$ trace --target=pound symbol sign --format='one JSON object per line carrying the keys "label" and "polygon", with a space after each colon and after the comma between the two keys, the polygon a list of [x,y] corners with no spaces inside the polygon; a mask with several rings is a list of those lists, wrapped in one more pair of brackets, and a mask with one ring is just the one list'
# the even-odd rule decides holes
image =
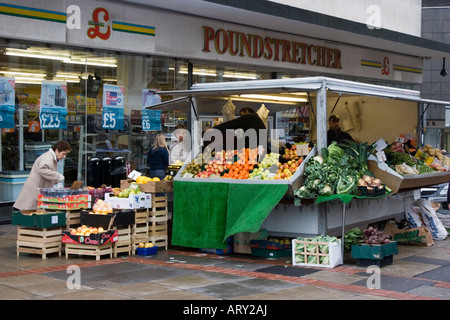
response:
{"label": "pound symbol sign", "polygon": [[[89,25],[93,25],[93,27],[89,28],[87,32],[89,38],[94,39],[95,37],[99,37],[100,39],[105,40],[109,39],[111,30],[110,31],[110,26],[107,26],[106,31],[107,32],[101,32],[100,28],[105,26],[105,22],[109,20],[109,14],[107,10],[103,8],[96,8],[93,13],[92,16],[92,21],[89,21]],[[100,22],[99,17],[99,16],[102,12],[103,14],[103,20],[104,22]]]}

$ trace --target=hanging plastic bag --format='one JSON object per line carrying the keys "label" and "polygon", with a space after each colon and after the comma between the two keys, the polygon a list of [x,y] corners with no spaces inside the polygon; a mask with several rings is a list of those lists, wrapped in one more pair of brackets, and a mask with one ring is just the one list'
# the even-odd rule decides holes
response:
{"label": "hanging plastic bag", "polygon": [[265,125],[267,129],[268,126],[268,117],[269,111],[265,106],[263,103],[259,109],[258,109],[256,113],[257,113]]}
{"label": "hanging plastic bag", "polygon": [[228,99],[227,103],[222,107],[222,111],[223,119],[224,122],[229,121],[235,119],[235,112],[236,106],[232,103],[231,99]]}
{"label": "hanging plastic bag", "polygon": [[430,231],[434,240],[444,240],[448,236],[448,232],[440,220],[437,216],[435,210],[432,205],[430,201],[426,199],[419,199],[415,202],[419,204],[421,211],[421,215],[425,225]]}

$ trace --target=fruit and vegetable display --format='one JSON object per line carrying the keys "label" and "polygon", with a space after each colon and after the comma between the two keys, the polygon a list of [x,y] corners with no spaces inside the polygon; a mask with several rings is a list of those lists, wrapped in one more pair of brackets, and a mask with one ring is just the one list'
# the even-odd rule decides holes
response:
{"label": "fruit and vegetable display", "polygon": [[75,235],[83,236],[87,237],[91,235],[92,234],[97,234],[105,232],[104,228],[102,227],[92,227],[84,225],[81,226],[76,228],[73,228],[69,229],[70,234]]}
{"label": "fruit and vegetable display", "polygon": [[144,243],[142,242],[138,244],[138,247],[141,248],[151,248],[155,245],[154,244],[150,242]]}
{"label": "fruit and vegetable display", "polygon": [[293,246],[295,263],[302,263],[315,264],[330,265],[329,248],[331,243],[339,243],[339,241],[336,237],[326,236],[321,235],[311,238],[306,238],[300,237],[296,238],[293,242]]}
{"label": "fruit and vegetable display", "polygon": [[110,203],[105,201],[101,199],[98,199],[94,204],[92,207],[92,211],[88,213],[93,214],[100,214],[105,215],[113,212],[113,208],[112,208]]}
{"label": "fruit and vegetable display", "polygon": [[[360,178],[365,176],[372,177],[374,176],[367,166],[367,159],[373,152],[376,146],[365,143],[356,143],[352,141],[346,141],[339,144],[335,142],[331,143],[327,148],[323,148],[321,154],[314,157],[309,161],[305,167],[304,177],[305,179],[303,185],[293,193],[300,198],[312,198],[323,195],[342,194],[358,194],[357,186]],[[380,185],[382,183],[377,181]]]}
{"label": "fruit and vegetable display", "polygon": [[112,194],[116,197],[123,198],[127,198],[130,196],[128,195],[138,194],[142,193],[139,187],[139,183],[135,182],[132,182],[128,188],[122,190],[118,188],[114,188]]}
{"label": "fruit and vegetable display", "polygon": [[423,147],[414,152],[410,152],[408,145],[398,142],[394,142],[383,150],[386,155],[387,162],[393,170],[402,175],[409,175],[413,174],[417,175],[436,172],[437,171],[447,171],[450,164],[450,158],[442,154],[441,150],[434,148],[430,145],[427,144]]}
{"label": "fruit and vegetable display", "polygon": [[[285,158],[286,162],[282,163],[280,161],[283,157],[276,153],[265,154],[263,157],[258,154],[258,149],[244,148],[240,150],[230,150],[210,153],[205,153],[198,156],[191,163],[187,164],[184,170],[181,174],[182,177],[197,178],[212,178],[247,179],[272,180],[290,179],[302,162],[304,157],[295,156],[291,159],[291,151],[289,153],[289,159]],[[295,146],[291,149],[295,152]]]}
{"label": "fruit and vegetable display", "polygon": [[370,226],[369,227],[363,230],[364,240],[363,238],[362,243],[369,244],[386,244],[390,242],[390,236],[374,227]]}

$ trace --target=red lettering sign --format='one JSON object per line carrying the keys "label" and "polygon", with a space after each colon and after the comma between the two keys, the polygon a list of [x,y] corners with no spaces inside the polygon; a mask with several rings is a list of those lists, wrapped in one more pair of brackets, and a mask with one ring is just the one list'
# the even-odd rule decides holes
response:
{"label": "red lettering sign", "polygon": [[[97,37],[98,37],[103,40],[105,40],[109,39],[111,31],[110,26],[108,25],[105,32],[101,32],[101,28],[104,28],[109,20],[109,14],[107,10],[103,8],[96,8],[93,12],[92,17],[92,21],[89,21],[89,25],[93,25],[93,27],[92,27],[87,30],[87,34],[89,38],[93,39]],[[104,20],[100,21],[100,14],[103,13],[103,19]]]}

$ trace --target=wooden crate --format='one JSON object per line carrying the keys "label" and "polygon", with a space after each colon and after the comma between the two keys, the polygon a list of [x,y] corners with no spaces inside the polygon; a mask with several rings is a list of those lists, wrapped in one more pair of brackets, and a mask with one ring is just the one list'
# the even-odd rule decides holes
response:
{"label": "wooden crate", "polygon": [[37,254],[42,255],[42,259],[46,259],[48,254],[54,253],[58,253],[58,256],[61,256],[62,246],[62,227],[43,228],[39,228],[27,227],[18,226],[17,237],[17,257],[19,258],[20,252],[25,253]]}
{"label": "wooden crate", "polygon": [[148,222],[149,214],[149,209],[147,208],[145,209],[135,209],[135,224],[139,224]]}
{"label": "wooden crate", "polygon": [[117,257],[118,253],[127,253],[130,255],[132,252],[132,231],[131,225],[127,225],[129,226],[122,226],[116,227],[118,231],[118,241],[113,243],[113,257]]}
{"label": "wooden crate", "polygon": [[164,247],[167,251],[168,247],[168,236],[166,235],[164,236],[153,236],[149,237],[149,242],[153,243],[153,245],[158,246],[158,249]]}
{"label": "wooden crate", "polygon": [[80,226],[81,224],[81,210],[69,210],[67,211],[66,212],[66,229],[68,229]]}
{"label": "wooden crate", "polygon": [[109,255],[111,259],[113,255],[113,244],[109,243],[101,245],[74,244],[66,243],[65,246],[65,254],[66,260],[70,254],[74,254],[86,256],[95,256],[96,260],[100,260],[100,257],[104,255]]}
{"label": "wooden crate", "polygon": [[151,213],[156,214],[156,213],[161,214],[166,214],[168,213],[168,209],[167,194],[164,194],[164,196],[156,196],[156,194],[152,194],[151,203]]}

